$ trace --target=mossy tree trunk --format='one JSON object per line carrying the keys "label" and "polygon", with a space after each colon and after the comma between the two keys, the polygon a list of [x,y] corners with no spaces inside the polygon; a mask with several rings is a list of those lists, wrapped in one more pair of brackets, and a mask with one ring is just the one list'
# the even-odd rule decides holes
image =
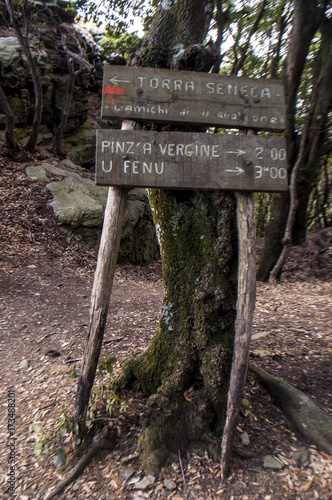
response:
{"label": "mossy tree trunk", "polygon": [[[143,464],[147,470],[158,470],[168,457],[179,450],[184,451],[192,446],[219,447],[224,424],[231,363],[236,311],[238,250],[234,195],[229,193],[192,191],[149,190],[149,199],[159,239],[161,250],[165,291],[159,328],[151,345],[148,350],[127,361],[123,367],[123,373],[118,382],[118,388],[129,387],[142,390],[149,397],[142,421],[143,429],[139,445]],[[207,69],[207,60],[213,65],[218,54],[218,48],[212,45],[187,45],[201,43],[207,31],[213,10],[213,2],[205,0],[179,0],[161,3],[168,9],[159,8],[152,28],[140,51],[132,59],[132,64],[151,65],[192,69]],[[183,45],[184,52],[175,59],[171,56],[179,52],[179,44]]]}
{"label": "mossy tree trunk", "polygon": [[124,367],[123,380],[150,396],[144,415],[144,432],[140,441],[143,463],[147,469],[156,470],[172,452],[188,448],[190,444],[201,443],[208,447],[220,441],[224,422],[233,344],[237,282],[237,238],[234,212],[236,204],[232,195],[219,193],[152,191],[150,195],[150,201],[161,244],[165,292],[159,329],[149,349],[126,363]]}

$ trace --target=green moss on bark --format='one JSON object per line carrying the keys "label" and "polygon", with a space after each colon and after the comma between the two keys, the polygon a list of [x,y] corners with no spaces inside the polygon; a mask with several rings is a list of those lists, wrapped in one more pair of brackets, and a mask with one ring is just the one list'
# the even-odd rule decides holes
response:
{"label": "green moss on bark", "polygon": [[151,190],[149,194],[150,202],[161,245],[165,292],[159,329],[149,349],[125,363],[122,377],[118,382],[120,387],[140,388],[149,398],[142,421],[144,430],[140,440],[141,455],[145,468],[155,470],[162,465],[166,457],[180,449],[188,448],[192,443],[207,447],[211,440],[219,441],[223,430],[233,341],[237,284],[237,239],[233,196],[224,193],[174,192]]}
{"label": "green moss on bark", "polygon": [[[143,431],[138,445],[144,467],[148,470],[157,471],[171,454],[195,446],[210,447],[211,441],[219,444],[224,423],[234,332],[237,285],[237,235],[235,215],[235,201],[233,195],[217,192],[150,190],[150,203],[161,247],[165,290],[161,320],[157,334],[148,350],[125,363],[123,374],[117,382],[119,388],[129,387],[140,388],[149,398],[142,419]],[[132,57],[131,64],[140,66],[169,67],[175,63],[173,56],[185,47],[181,63],[176,58],[176,64],[183,69],[209,70],[217,59],[220,51],[212,51],[207,63],[207,50],[200,50],[213,16],[215,4],[212,0],[177,0],[172,2],[169,9],[160,4],[154,21],[141,49]]]}

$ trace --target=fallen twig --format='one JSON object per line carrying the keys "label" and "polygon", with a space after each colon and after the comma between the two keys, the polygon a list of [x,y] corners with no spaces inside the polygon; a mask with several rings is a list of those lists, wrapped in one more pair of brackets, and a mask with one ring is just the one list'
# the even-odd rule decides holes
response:
{"label": "fallen twig", "polygon": [[184,474],[182,463],[181,457],[180,450],[178,450],[178,455],[180,467],[182,477],[184,485],[185,483],[186,485],[186,480]]}
{"label": "fallen twig", "polygon": [[50,500],[58,495],[70,484],[79,476],[81,475],[83,471],[95,456],[99,454],[101,450],[113,448],[114,444],[113,436],[108,436],[108,428],[104,427],[102,431],[93,438],[92,444],[85,455],[83,456],[69,474],[65,477],[63,481],[46,496],[44,500]]}
{"label": "fallen twig", "polygon": [[253,427],[253,430],[260,431],[262,431],[269,430],[269,429],[281,426],[285,423],[285,420],[282,420],[281,422],[264,427],[261,428],[257,427]]}

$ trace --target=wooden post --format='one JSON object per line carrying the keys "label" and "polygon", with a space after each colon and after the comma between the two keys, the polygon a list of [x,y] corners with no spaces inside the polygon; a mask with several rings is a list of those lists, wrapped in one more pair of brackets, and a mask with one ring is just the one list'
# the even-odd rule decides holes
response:
{"label": "wooden post", "polygon": [[[233,441],[234,433],[237,423],[243,388],[245,383],[247,372],[253,316],[255,305],[256,281],[255,241],[256,237],[254,204],[252,194],[236,192],[235,194],[237,202],[237,224],[238,230],[239,252],[238,288],[237,303],[237,314],[235,326],[235,334],[232,363],[227,405],[226,420],[221,445],[221,475],[223,481],[226,478]],[[254,133],[249,129],[249,134]]]}
{"label": "wooden post", "polygon": [[[128,189],[109,187],[107,203],[105,210],[104,220],[91,298],[90,313],[89,330],[86,341],[73,414],[74,421],[79,422],[85,415],[89,400],[91,391],[93,385],[101,349],[112,289],[114,273],[116,265],[120,243],[123,220]],[[133,130],[141,127],[136,122],[130,121],[124,121],[122,125],[122,130]]]}

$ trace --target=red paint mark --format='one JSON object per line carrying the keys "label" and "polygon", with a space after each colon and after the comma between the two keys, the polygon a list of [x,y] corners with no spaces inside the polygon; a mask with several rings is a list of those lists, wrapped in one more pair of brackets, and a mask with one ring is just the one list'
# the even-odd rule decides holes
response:
{"label": "red paint mark", "polygon": [[103,94],[106,95],[121,95],[125,94],[125,89],[119,87],[113,86],[107,86],[103,88]]}

